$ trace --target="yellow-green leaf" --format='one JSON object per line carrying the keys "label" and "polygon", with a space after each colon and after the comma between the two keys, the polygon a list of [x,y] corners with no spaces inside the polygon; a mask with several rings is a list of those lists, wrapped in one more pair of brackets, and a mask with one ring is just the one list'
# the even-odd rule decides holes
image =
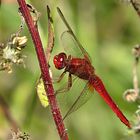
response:
{"label": "yellow-green leaf", "polygon": [[44,87],[44,86],[42,78],[40,78],[37,83],[37,93],[40,101],[43,107],[47,107],[49,104],[48,99],[46,95],[46,93]]}

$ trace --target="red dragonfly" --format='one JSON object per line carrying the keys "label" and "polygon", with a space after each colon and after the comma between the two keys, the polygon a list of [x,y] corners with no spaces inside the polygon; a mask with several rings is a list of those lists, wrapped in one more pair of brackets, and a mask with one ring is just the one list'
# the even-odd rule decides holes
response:
{"label": "red dragonfly", "polygon": [[[71,28],[66,20],[64,16],[59,8],[57,8],[59,14],[62,20],[68,29],[68,31],[66,31],[73,39],[76,43],[78,48],[82,52],[83,56],[83,58],[78,57],[74,57],[70,55],[67,56],[64,52],[60,53],[59,54],[54,56],[53,63],[54,61],[55,68],[59,70],[64,69],[64,71],[61,75],[59,79],[59,81],[63,78],[66,72],[70,73],[69,74],[68,86],[68,90],[71,88],[72,84],[72,75],[74,75],[79,78],[84,80],[88,82],[87,83],[85,87],[77,99],[64,118],[70,113],[74,106],[78,101],[80,97],[84,94],[85,90],[87,87],[91,90],[95,89],[104,100],[110,107],[122,122],[129,128],[131,128],[130,122],[127,119],[112,99],[108,93],[101,79],[95,74],[95,70],[93,66],[91,64],[90,58],[88,55],[88,54],[82,46],[81,44],[76,37]],[[70,48],[66,48],[67,51]]]}

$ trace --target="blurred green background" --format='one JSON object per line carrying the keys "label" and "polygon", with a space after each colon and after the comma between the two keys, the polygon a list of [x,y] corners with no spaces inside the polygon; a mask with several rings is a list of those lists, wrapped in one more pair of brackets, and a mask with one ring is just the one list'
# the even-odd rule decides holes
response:
{"label": "blurred green background", "polygon": [[[130,4],[116,0],[82,0],[78,1],[74,0],[67,0],[63,1],[59,0],[43,0],[39,1],[33,0],[29,1],[41,14],[39,22],[39,29],[44,47],[46,47],[47,41],[47,20],[46,5],[49,5],[52,11],[52,15],[54,20],[55,40],[55,46],[52,54],[52,58],[56,54],[62,51],[62,44],[60,38],[62,32],[66,29],[56,11],[56,6],[59,6],[73,29],[77,37],[90,55],[97,74],[102,78],[108,91],[120,108],[122,110],[129,120],[132,120],[137,107],[137,103],[128,103],[123,98],[123,93],[126,89],[133,88],[132,79],[132,75],[133,57],[131,51],[134,45],[138,44],[140,39],[140,20],[136,13]],[[28,44],[23,53],[28,57],[25,59],[26,67],[20,66],[14,66],[12,75],[5,72],[0,72],[0,94],[8,104],[10,108],[10,113],[20,127],[20,130],[29,134],[32,140],[58,140],[59,138],[49,108],[43,108],[40,103],[35,91],[36,81],[39,76],[39,66],[35,51],[28,29],[25,26],[23,34],[28,37]],[[124,126],[112,111],[105,103],[99,95],[95,93],[92,98],[77,111],[71,114],[65,121],[66,128],[71,140],[123,140],[128,139],[133,140],[135,137],[126,137],[125,134],[127,130],[126,126]],[[18,3],[14,0],[3,0],[0,9],[0,42],[6,42],[12,33],[14,33],[18,30],[20,23],[20,18],[18,14]],[[0,105],[0,140],[8,139],[9,135],[11,132],[11,125],[4,115],[2,107]],[[64,115],[68,107],[64,107],[67,102],[72,103],[73,98],[70,98],[60,103],[61,104],[62,114]],[[51,63],[52,71],[58,76],[62,71],[58,73],[58,70],[54,69],[51,58]],[[79,87],[77,87],[70,93],[73,97],[76,92],[80,92]],[[65,82],[67,81],[67,75],[66,77]]]}

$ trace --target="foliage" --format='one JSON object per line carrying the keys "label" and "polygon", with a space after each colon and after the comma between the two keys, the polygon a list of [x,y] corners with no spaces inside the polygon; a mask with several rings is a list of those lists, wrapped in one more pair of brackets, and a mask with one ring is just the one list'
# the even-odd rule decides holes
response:
{"label": "foliage", "polygon": [[[61,42],[60,37],[65,28],[56,11],[56,6],[58,6],[62,9],[80,41],[91,56],[92,61],[97,73],[101,76],[110,94],[117,103],[127,117],[131,120],[133,120],[133,115],[137,108],[138,103],[127,103],[123,98],[123,92],[133,86],[132,83],[132,77],[133,57],[131,54],[131,50],[135,44],[139,44],[139,38],[140,30],[139,26],[140,20],[130,4],[126,4],[118,1],[107,0],[109,1],[98,0],[78,1],[70,0],[72,1],[57,1],[43,0],[39,2],[34,0],[30,1],[41,14],[39,21],[39,29],[42,39],[44,47],[46,47],[47,37],[47,27],[46,8],[46,4],[49,4],[53,12],[54,25],[55,37],[56,35],[55,45],[50,62],[50,66],[55,77],[58,77],[61,73],[56,70],[51,62],[54,55],[62,51]],[[39,139],[46,140],[53,139],[51,140],[59,139],[55,129],[53,121],[50,113],[49,108],[43,108],[38,100],[35,87],[37,78],[39,77],[39,69],[32,42],[28,31],[25,27],[25,31],[21,34],[27,36],[28,40],[27,46],[22,52],[28,57],[25,59],[26,69],[21,66],[15,66],[12,75],[2,71],[0,74],[0,94],[7,103],[10,109],[12,116],[20,126],[22,130],[28,133],[33,140],[37,140]],[[65,121],[70,138],[75,139],[82,140],[86,139],[91,140],[108,140],[130,139],[130,137],[126,138],[124,134],[126,129],[99,96],[95,93],[93,97],[83,106],[77,111],[73,113]],[[17,3],[9,3],[4,0],[0,8],[0,42],[7,42],[7,38],[12,34],[16,32],[20,24],[20,17],[18,14],[18,7]],[[0,139],[6,139],[7,136],[11,127],[1,108],[0,113]],[[73,91],[68,93],[74,96],[76,92],[80,92],[76,86]],[[63,100],[63,103],[60,99],[60,104],[72,102],[72,99]],[[61,84],[55,84],[55,89],[63,87],[63,83]],[[64,115],[68,108],[67,106],[60,106],[64,111]],[[133,135],[130,140],[133,140],[136,136]],[[64,84],[67,80],[67,76],[64,82]]]}

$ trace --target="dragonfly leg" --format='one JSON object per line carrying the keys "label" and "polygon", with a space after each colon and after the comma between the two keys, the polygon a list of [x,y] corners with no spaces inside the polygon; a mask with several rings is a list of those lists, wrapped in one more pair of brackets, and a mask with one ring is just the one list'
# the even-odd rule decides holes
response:
{"label": "dragonfly leg", "polygon": [[53,84],[61,82],[61,81],[65,75],[66,73],[66,71],[64,71],[59,77],[58,79],[53,79],[52,83],[53,81]]}
{"label": "dragonfly leg", "polygon": [[[54,84],[61,82],[61,81],[65,75],[66,74],[65,70],[59,77],[58,79],[52,79],[52,82]],[[39,79],[43,77],[41,75]],[[52,83],[50,83],[47,83],[48,85]]]}
{"label": "dragonfly leg", "polygon": [[69,91],[72,86],[72,76],[69,72],[68,81],[67,87],[66,87],[62,89],[57,90],[55,93],[56,96],[58,93],[63,93]]}

